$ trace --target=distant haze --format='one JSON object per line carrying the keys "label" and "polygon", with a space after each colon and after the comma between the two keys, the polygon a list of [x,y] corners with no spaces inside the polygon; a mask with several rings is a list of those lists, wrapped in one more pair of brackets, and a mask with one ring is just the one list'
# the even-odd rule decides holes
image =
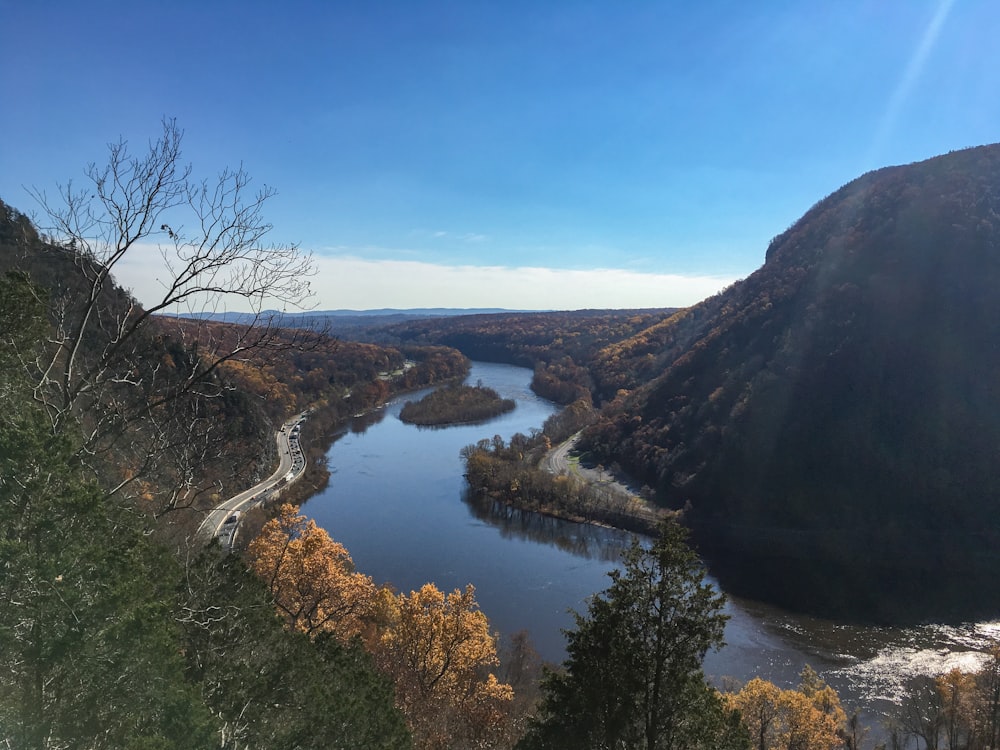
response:
{"label": "distant haze", "polygon": [[[365,310],[384,308],[404,309],[433,307],[456,308],[497,308],[521,310],[617,309],[683,307],[696,303],[718,292],[737,279],[731,277],[693,276],[634,272],[618,269],[573,270],[539,267],[469,266],[447,266],[415,261],[367,260],[351,257],[334,258],[321,256],[316,258],[317,275],[310,281],[314,292],[313,308],[320,310],[342,309]],[[160,290],[161,264],[156,248],[146,247],[128,257],[115,273],[120,284],[131,291],[144,304],[153,304]],[[246,311],[246,306],[234,299],[226,304],[229,311]],[[281,307],[271,301],[264,306]]]}

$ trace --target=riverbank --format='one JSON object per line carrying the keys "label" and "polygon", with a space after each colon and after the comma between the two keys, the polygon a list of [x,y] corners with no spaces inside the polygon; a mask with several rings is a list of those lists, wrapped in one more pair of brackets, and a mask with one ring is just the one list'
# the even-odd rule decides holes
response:
{"label": "riverbank", "polygon": [[[284,502],[300,506],[324,490],[328,485],[331,474],[325,457],[335,441],[354,425],[362,425],[390,403],[406,395],[459,383],[468,376],[470,361],[464,358],[463,371],[437,380],[433,366],[425,373],[421,364],[409,360],[397,371],[379,373],[376,381],[380,386],[373,391],[368,387],[347,392],[342,399],[313,403],[301,416],[309,415],[309,419],[300,420],[296,438],[297,469],[281,487],[281,493],[257,493],[261,500],[246,508],[238,518],[240,549],[257,536],[278,505]],[[286,424],[277,435],[279,458],[284,461],[281,445],[282,434],[291,436],[290,425]],[[232,548],[237,548],[234,528]],[[353,414],[359,403],[362,408]],[[291,445],[287,455],[292,458]]]}
{"label": "riverbank", "polygon": [[579,436],[578,432],[565,441],[549,450],[538,463],[538,467],[554,475],[562,475],[575,477],[606,494],[619,498],[616,503],[626,509],[634,519],[628,524],[632,527],[650,525],[654,529],[662,519],[673,514],[668,510],[657,506],[645,498],[641,492],[636,490],[634,484],[625,477],[600,466],[592,468],[585,466],[574,453]]}
{"label": "riverbank", "polygon": [[465,466],[464,474],[471,491],[480,497],[524,511],[537,513],[577,523],[589,523],[651,536],[656,535],[663,519],[676,513],[651,504],[602,467],[588,469],[570,455],[575,443],[575,436],[552,449],[546,434],[537,432],[530,437],[515,435],[508,444],[498,437],[468,446],[461,453]]}

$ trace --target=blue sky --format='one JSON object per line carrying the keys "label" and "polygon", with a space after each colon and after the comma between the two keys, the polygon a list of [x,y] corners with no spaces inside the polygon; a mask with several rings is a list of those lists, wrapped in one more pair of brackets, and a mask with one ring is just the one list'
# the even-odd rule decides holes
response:
{"label": "blue sky", "polygon": [[[53,188],[105,157],[105,144],[122,136],[139,147],[158,134],[162,117],[175,117],[185,131],[184,156],[203,177],[241,163],[257,182],[278,189],[265,210],[276,242],[298,242],[317,257],[316,303],[321,309],[437,306],[548,309],[673,306],[691,304],[761,266],[767,243],[825,195],[870,169],[1000,140],[1000,67],[995,49],[1000,7],[994,0],[885,0],[704,2],[295,2],[0,2],[4,31],[0,54],[0,199],[29,213],[35,206],[23,187]],[[152,260],[135,256],[123,281],[142,299]]]}

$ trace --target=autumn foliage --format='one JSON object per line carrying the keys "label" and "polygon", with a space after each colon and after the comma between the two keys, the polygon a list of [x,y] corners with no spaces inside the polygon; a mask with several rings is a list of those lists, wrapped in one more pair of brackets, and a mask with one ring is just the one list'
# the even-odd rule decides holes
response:
{"label": "autumn foliage", "polygon": [[423,748],[448,748],[461,739],[482,743],[501,733],[508,706],[513,697],[512,687],[502,683],[486,669],[497,666],[496,637],[490,632],[487,617],[479,610],[472,585],[446,595],[430,582],[418,590],[393,597],[390,602],[390,614],[375,649],[375,661],[392,679],[396,687],[397,704],[410,721],[411,730]]}
{"label": "autumn foliage", "polygon": [[803,682],[798,689],[783,690],[769,681],[758,678],[751,679],[738,693],[726,693],[724,697],[729,708],[738,710],[755,750],[833,750],[844,745],[842,733],[847,718],[835,691],[821,682],[811,668],[807,667],[803,673]]}
{"label": "autumn foliage", "polygon": [[448,387],[436,389],[418,401],[406,401],[398,417],[405,423],[426,426],[436,426],[483,421],[513,410],[517,405],[513,399],[503,398],[493,389],[482,385],[472,386],[461,384],[454,384]]}
{"label": "autumn foliage", "polygon": [[249,548],[252,568],[268,586],[288,627],[312,635],[322,632],[332,633],[345,642],[360,635],[372,620],[376,605],[377,590],[370,577],[356,572],[347,549],[331,539],[326,531],[298,513],[298,509],[285,503],[278,511],[278,516],[267,523]]}
{"label": "autumn foliage", "polygon": [[500,682],[491,670],[498,665],[496,638],[476,601],[473,586],[446,594],[430,583],[408,594],[396,594],[387,588],[375,586],[370,577],[356,572],[347,550],[292,505],[285,504],[248,548],[251,567],[268,586],[287,627],[311,635],[330,634],[344,642],[357,638],[371,654],[377,666],[395,685],[396,703],[406,717],[417,748],[435,749],[459,746],[495,747],[506,735],[513,688]]}
{"label": "autumn foliage", "polygon": [[[674,309],[646,310],[591,310],[533,313],[503,313],[453,316],[411,321],[368,331],[365,338],[391,345],[440,345],[453,347],[472,359],[513,364],[534,368],[532,388],[539,395],[562,404],[568,404],[580,399],[600,401],[622,386],[617,379],[608,386],[593,377],[600,352],[605,348],[627,340],[657,326],[673,315]],[[638,369],[629,363],[625,370],[634,374]],[[634,378],[627,380],[629,388],[636,384]],[[608,374],[606,366],[600,373],[601,378]]]}
{"label": "autumn foliage", "polygon": [[916,745],[937,750],[987,750],[1000,746],[1000,643],[995,643],[983,653],[980,669],[971,672],[955,668],[919,685],[912,686],[895,721],[889,726],[893,743],[905,745],[914,740]]}

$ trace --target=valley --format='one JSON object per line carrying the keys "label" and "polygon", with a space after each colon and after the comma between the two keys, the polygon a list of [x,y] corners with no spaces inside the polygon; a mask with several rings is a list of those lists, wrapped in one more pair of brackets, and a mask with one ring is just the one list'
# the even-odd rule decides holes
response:
{"label": "valley", "polygon": [[[827,746],[850,741],[835,693],[869,725],[894,717],[900,736],[936,745],[954,694],[1000,710],[987,687],[1000,670],[996,446],[1000,444],[997,307],[1000,147],[992,145],[869,173],[829,195],[773,241],[760,270],[691,308],[409,316],[351,322],[352,340],[335,338],[308,320],[259,309],[246,323],[158,314],[192,294],[257,294],[238,273],[233,288],[204,286],[196,272],[146,310],[110,274],[135,237],[96,254],[39,233],[26,216],[2,203],[2,395],[12,423],[2,429],[7,563],[27,572],[4,580],[19,700],[12,710],[25,732],[77,731],[46,706],[78,708],[102,692],[101,661],[87,661],[85,637],[116,617],[109,577],[128,587],[128,618],[154,607],[173,628],[133,631],[135,647],[121,651],[109,635],[100,646],[128,663],[134,687],[148,653],[202,727],[204,745],[215,726],[242,719],[254,683],[238,676],[242,662],[216,656],[246,646],[249,668],[283,681],[287,664],[262,664],[273,648],[309,662],[308,690],[320,690],[328,673],[349,686],[360,679],[393,744],[415,737],[422,748],[454,743],[437,728],[446,719],[463,738],[489,733],[497,747],[531,742],[538,716],[556,733],[563,718],[538,696],[573,678],[574,636],[595,626],[589,680],[629,663],[646,670],[649,639],[694,637],[676,687],[705,701],[700,719],[739,719],[733,708],[760,689],[801,706]],[[407,655],[446,623],[479,645],[466,658],[434,649],[438,678]],[[342,688],[313,706],[304,692],[292,708],[246,732],[298,731],[348,694]],[[290,245],[272,271],[292,297],[306,293],[298,270],[309,262]],[[609,476],[635,478],[643,504],[586,492],[575,474],[610,492]],[[422,396],[468,371],[473,393],[490,411],[474,412],[448,389]],[[67,660],[36,659],[49,620],[68,642]],[[186,249],[201,263],[235,263],[225,244],[199,242]],[[130,737],[131,694],[114,697],[115,730]],[[542,658],[566,665],[559,674],[512,668],[532,662],[533,642]],[[986,738],[991,731],[976,712],[948,720]],[[57,673],[80,685],[79,698],[43,687]],[[558,448],[538,470],[544,452],[571,437],[589,470]],[[723,611],[686,539],[729,599]],[[153,690],[143,703],[148,722],[167,720]],[[631,668],[617,673],[637,696],[649,687]],[[402,393],[430,413],[405,421]],[[219,596],[247,602],[216,619]],[[64,459],[51,477],[37,467],[50,453]],[[689,607],[694,617],[665,622],[659,614]],[[717,723],[735,744],[747,727]],[[64,608],[66,590],[93,620]],[[637,545],[625,527],[661,536]],[[352,732],[364,733],[363,709],[348,720]],[[593,699],[605,706],[617,693],[597,689]],[[192,564],[190,550],[219,537]],[[282,505],[257,503],[280,488]],[[132,571],[122,552],[143,559]],[[108,525],[121,529],[108,549]],[[125,199],[119,210],[144,211]]]}
{"label": "valley", "polygon": [[[492,624],[505,638],[525,629],[544,659],[556,663],[565,657],[562,629],[572,626],[570,610],[583,611],[588,597],[607,586],[607,575],[630,536],[625,532],[478,504],[466,495],[458,452],[465,444],[496,434],[504,438],[539,427],[558,408],[530,391],[530,369],[474,361],[467,382],[481,381],[517,403],[515,411],[482,425],[453,427],[429,432],[402,423],[397,416],[408,395],[367,416],[352,421],[335,439],[326,456],[332,470],[329,486],[306,503],[302,510],[350,550],[358,569],[405,592],[430,579],[442,588],[460,588],[471,582]],[[961,624],[906,627],[863,626],[811,617],[730,595],[724,649],[709,654],[704,670],[719,686],[729,677],[743,682],[757,675],[781,685],[793,685],[807,663],[838,691],[845,706],[858,708],[879,733],[878,723],[895,713],[914,679],[931,677],[955,667],[976,669],[993,638],[1000,634],[1000,623],[991,620]]]}

